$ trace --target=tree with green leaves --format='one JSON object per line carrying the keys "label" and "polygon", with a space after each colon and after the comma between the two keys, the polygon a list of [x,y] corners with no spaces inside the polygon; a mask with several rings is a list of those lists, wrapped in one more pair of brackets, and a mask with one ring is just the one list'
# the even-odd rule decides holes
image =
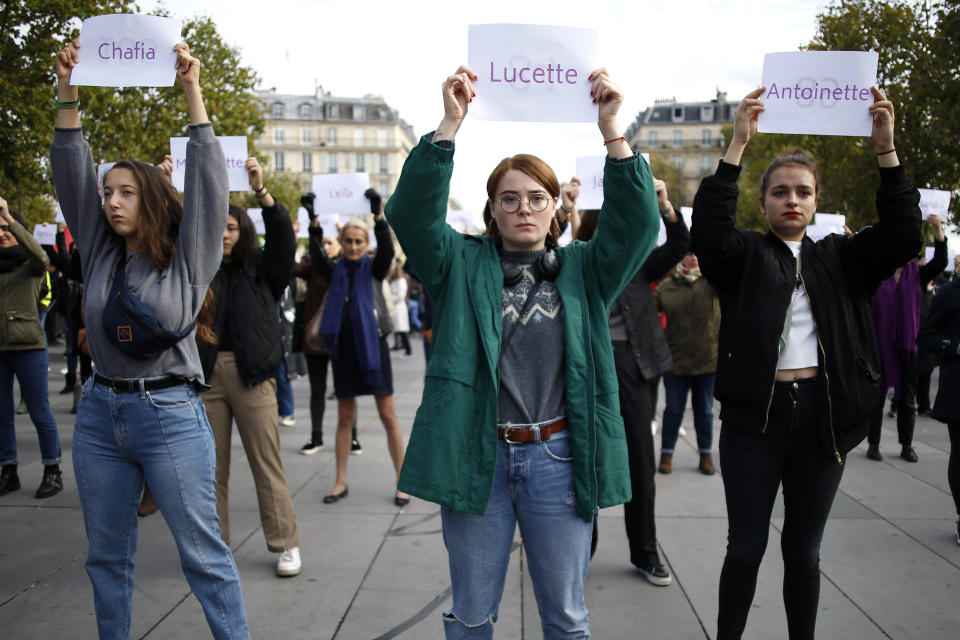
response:
{"label": "tree with green leaves", "polygon": [[[956,142],[960,133],[960,81],[956,72],[960,55],[960,10],[956,3],[861,0],[840,0],[818,15],[818,32],[807,48],[814,50],[871,50],[879,53],[878,84],[896,107],[896,145],[898,155],[919,186],[953,191],[952,218],[958,222],[960,187],[960,154]],[[875,169],[876,161],[867,138],[835,136],[759,134],[745,154],[737,223],[744,228],[764,229],[767,224],[760,210],[758,186],[763,169],[784,148],[799,147],[814,153],[822,176],[819,211],[845,214],[853,231],[876,221],[874,198],[880,180]],[[727,127],[723,133],[729,139],[733,127]]]}
{"label": "tree with green leaves", "polygon": [[[5,153],[0,156],[0,193],[31,222],[52,219],[52,190],[46,164],[55,113],[47,102],[53,95],[55,54],[78,34],[81,19],[101,14],[138,11],[131,0],[9,0],[0,11],[0,136]],[[186,135],[186,103],[178,86],[150,88],[83,87],[80,92],[82,123],[96,163],[130,158],[158,163],[169,150],[169,137]],[[250,153],[256,155],[254,142],[264,129],[262,102],[254,91],[259,79],[254,69],[240,65],[240,52],[224,42],[210,17],[197,17],[184,21],[183,38],[190,46],[191,52],[201,61],[205,104],[217,135],[247,135]],[[163,9],[154,14],[168,15]]]}

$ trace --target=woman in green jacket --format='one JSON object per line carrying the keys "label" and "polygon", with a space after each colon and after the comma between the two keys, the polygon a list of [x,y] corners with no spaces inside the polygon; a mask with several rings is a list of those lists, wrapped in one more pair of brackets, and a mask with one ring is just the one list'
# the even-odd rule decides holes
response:
{"label": "woman in green jacket", "polygon": [[556,176],[541,159],[523,154],[502,160],[486,183],[491,222],[484,237],[459,234],[445,223],[455,136],[474,97],[474,71],[462,66],[443,83],[444,119],[409,155],[386,215],[434,305],[433,352],[427,367],[423,400],[416,416],[399,483],[400,490],[440,504],[453,588],[453,607],[442,615],[447,638],[492,637],[516,525],[520,526],[545,638],[589,637],[589,620],[582,593],[588,567],[592,524],[596,509],[630,500],[630,482],[606,310],[652,249],[658,230],[657,200],[649,167],[628,145],[615,118],[624,96],[602,68],[590,74],[590,97],[598,106],[598,122],[608,154],[605,175],[604,225],[591,242],[558,247],[555,214],[561,190]]}

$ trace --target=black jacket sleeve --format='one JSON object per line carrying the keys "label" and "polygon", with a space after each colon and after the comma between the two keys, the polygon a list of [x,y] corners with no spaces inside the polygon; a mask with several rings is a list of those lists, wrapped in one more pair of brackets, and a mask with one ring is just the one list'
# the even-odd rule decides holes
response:
{"label": "black jacket sleeve", "polygon": [[945,238],[943,241],[935,241],[934,246],[934,257],[928,262],[920,267],[919,272],[922,287],[925,287],[937,275],[946,269],[948,260],[947,253],[947,242]]}
{"label": "black jacket sleeve", "polygon": [[680,212],[676,211],[677,221],[670,223],[664,221],[666,230],[666,241],[662,246],[655,248],[642,266],[649,282],[655,282],[661,279],[684,258],[690,247],[690,234]]}
{"label": "black jacket sleeve", "polygon": [[274,205],[270,207],[263,207],[262,212],[265,229],[265,243],[262,251],[260,268],[267,285],[275,299],[279,299],[283,292],[290,282],[295,255],[296,242],[291,219],[286,209],[276,200]]}
{"label": "black jacket sleeve", "polygon": [[312,272],[316,275],[325,279],[329,280],[335,266],[335,261],[329,257],[322,243],[323,235],[322,227],[318,226],[311,226],[308,231],[309,235],[309,240],[308,247],[310,256]]}
{"label": "black jacket sleeve", "polygon": [[703,179],[694,200],[693,208],[690,250],[697,255],[701,270],[708,281],[718,289],[736,286],[744,263],[745,243],[741,233],[736,230],[736,209],[739,192],[737,181],[742,167],[721,160],[716,173]]}
{"label": "black jacket sleeve", "polygon": [[384,217],[382,217],[375,222],[374,230],[377,243],[377,248],[372,267],[372,274],[375,279],[383,280],[389,275],[395,251],[389,225]]}

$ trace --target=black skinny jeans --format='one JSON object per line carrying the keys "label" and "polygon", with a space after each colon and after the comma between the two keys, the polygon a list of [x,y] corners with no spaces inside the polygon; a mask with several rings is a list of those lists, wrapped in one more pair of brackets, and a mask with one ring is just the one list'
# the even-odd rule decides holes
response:
{"label": "black skinny jeans", "polygon": [[720,438],[720,457],[728,517],[728,547],[721,574],[719,589],[718,640],[738,639],[742,635],[754,596],[759,568],[767,545],[771,515],[779,486],[783,484],[784,518],[781,545],[784,564],[783,596],[791,640],[814,638],[820,586],[819,551],[826,522],[845,467],[825,455],[821,447],[816,418],[816,384],[812,379],[797,383],[776,382],[767,429],[763,435],[753,430],[756,426],[740,427],[723,423]]}
{"label": "black skinny jeans", "polygon": [[[900,389],[896,396],[897,406],[897,420],[898,440],[902,447],[912,446],[917,410],[917,394],[918,372],[916,364],[903,359],[900,368]],[[868,435],[868,443],[872,445],[879,445],[880,441],[886,395],[886,388],[880,394],[877,407],[871,422],[870,431]]]}
{"label": "black skinny jeans", "polygon": [[948,465],[948,481],[958,516],[960,518],[960,422],[949,422],[948,427],[951,446]]}
{"label": "black skinny jeans", "polygon": [[[311,440],[318,445],[323,443],[322,427],[326,401],[327,373],[329,369],[329,356],[316,356],[304,353],[307,364],[310,389],[311,431]],[[352,430],[352,440],[357,441],[356,418]]]}

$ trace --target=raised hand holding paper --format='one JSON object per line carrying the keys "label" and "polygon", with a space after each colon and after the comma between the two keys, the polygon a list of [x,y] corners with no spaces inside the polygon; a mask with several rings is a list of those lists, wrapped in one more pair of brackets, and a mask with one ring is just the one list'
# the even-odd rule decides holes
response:
{"label": "raised hand holding paper", "polygon": [[35,225],[33,231],[33,237],[39,244],[52,246],[56,244],[57,224],[40,223]]}
{"label": "raised hand holding paper", "polygon": [[265,235],[265,224],[262,215],[262,210],[259,208],[248,208],[247,213],[254,225],[257,235]]}
{"label": "raised hand holding paper", "polygon": [[[245,164],[248,157],[246,136],[216,136],[223,150],[227,169],[230,191],[249,191],[249,179]],[[173,159],[173,172],[171,178],[173,186],[180,192],[184,192],[184,183],[186,160],[186,148],[189,137],[170,137],[170,154]]]}
{"label": "raised hand holding paper", "polygon": [[921,188],[919,190],[921,198],[919,204],[922,214],[922,219],[926,220],[930,214],[937,214],[943,219],[949,219],[948,211],[951,195],[951,191],[928,189]]}
{"label": "raised hand holding paper", "polygon": [[597,107],[590,98],[590,73],[599,66],[598,31],[593,29],[515,24],[470,25],[468,32],[468,64],[479,77],[473,83],[480,98],[470,105],[472,117],[484,120],[560,122],[594,122],[597,118]]}
{"label": "raised hand holding paper", "polygon": [[871,136],[872,118],[868,110],[875,100],[870,87],[876,84],[878,57],[877,52],[827,51],[804,51],[765,54],[763,73],[764,93],[758,97],[766,109],[759,116],[758,131],[768,133]]}
{"label": "raised hand holding paper", "polygon": [[370,209],[370,201],[364,196],[364,192],[369,188],[369,175],[365,173],[339,173],[335,174],[318,174],[313,176],[312,183],[312,190],[316,195],[314,203],[315,214],[344,213],[368,213]]}
{"label": "raised hand holding paper", "polygon": [[173,86],[176,75],[175,63],[177,56],[172,47],[181,40],[182,22],[176,19],[157,16],[129,14],[112,14],[92,17],[84,20],[78,37],[83,53],[82,60],[74,67],[71,77],[71,85],[126,87],[131,86]]}

